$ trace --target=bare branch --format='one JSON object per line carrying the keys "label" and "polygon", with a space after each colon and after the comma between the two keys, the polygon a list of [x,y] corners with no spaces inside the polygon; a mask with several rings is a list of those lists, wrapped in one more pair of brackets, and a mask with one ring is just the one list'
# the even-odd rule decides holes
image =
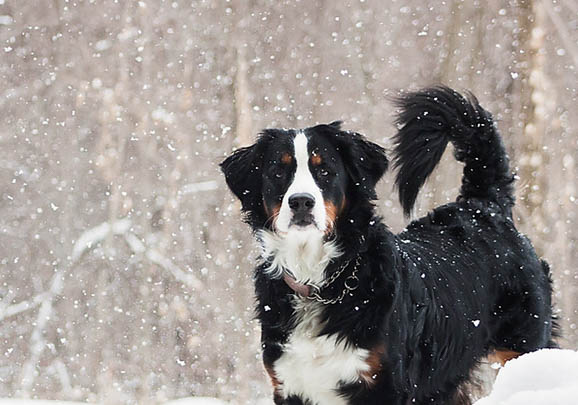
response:
{"label": "bare branch", "polygon": [[194,183],[186,184],[179,190],[178,194],[183,195],[192,194],[205,191],[212,191],[218,189],[218,182],[213,180],[209,181]]}
{"label": "bare branch", "polygon": [[53,308],[53,299],[61,292],[63,284],[63,278],[65,273],[65,269],[60,269],[54,275],[51,281],[49,289],[41,301],[41,305],[36,319],[35,326],[30,338],[30,352],[28,360],[23,365],[20,378],[22,394],[26,396],[30,394],[35,378],[35,370],[46,345],[43,333],[50,318],[51,320]]}
{"label": "bare branch", "polygon": [[146,255],[149,260],[155,264],[170,272],[175,278],[175,279],[189,287],[198,290],[203,288],[203,283],[193,275],[189,273],[185,273],[168,258],[155,249],[148,250]]}
{"label": "bare branch", "polygon": [[75,262],[81,257],[86,250],[91,248],[106,239],[111,233],[114,235],[119,235],[123,234],[129,230],[131,225],[131,221],[125,218],[112,223],[112,227],[107,221],[84,232],[75,243],[71,257],[72,261]]}
{"label": "bare branch", "polygon": [[28,310],[36,308],[39,305],[47,298],[48,292],[43,292],[30,300],[26,300],[12,305],[6,306],[6,308],[0,311],[0,321]]}

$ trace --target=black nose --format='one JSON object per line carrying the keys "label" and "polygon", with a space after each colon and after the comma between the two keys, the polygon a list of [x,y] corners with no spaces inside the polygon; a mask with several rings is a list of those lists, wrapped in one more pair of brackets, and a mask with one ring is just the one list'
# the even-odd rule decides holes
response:
{"label": "black nose", "polygon": [[312,210],[315,204],[315,199],[311,194],[307,193],[297,193],[290,196],[288,202],[290,207],[292,211],[299,213],[308,212]]}

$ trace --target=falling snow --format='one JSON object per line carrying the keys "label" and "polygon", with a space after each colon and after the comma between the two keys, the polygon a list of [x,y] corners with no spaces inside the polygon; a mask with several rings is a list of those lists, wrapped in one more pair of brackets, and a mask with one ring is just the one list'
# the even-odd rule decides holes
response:
{"label": "falling snow", "polygon": [[[262,127],[299,127],[342,119],[346,126],[389,148],[393,133],[391,97],[401,90],[442,82],[459,89],[471,89],[496,117],[519,177],[516,222],[552,265],[564,347],[578,348],[578,210],[576,168],[578,157],[577,73],[578,55],[575,11],[569,2],[529,1],[534,7],[513,7],[510,3],[394,1],[387,5],[379,0],[319,2],[173,1],[72,1],[28,2],[0,0],[0,184],[0,396],[132,404],[159,404],[182,397],[213,397],[245,404],[270,403],[271,389],[260,361],[259,326],[255,320],[251,270],[259,252],[247,227],[241,224],[238,204],[227,191],[216,164],[233,149],[250,143]],[[449,158],[438,168],[422,194],[414,215],[423,216],[430,207],[456,199],[461,168]],[[391,228],[399,232],[406,224],[388,175],[379,185],[377,209]]]}

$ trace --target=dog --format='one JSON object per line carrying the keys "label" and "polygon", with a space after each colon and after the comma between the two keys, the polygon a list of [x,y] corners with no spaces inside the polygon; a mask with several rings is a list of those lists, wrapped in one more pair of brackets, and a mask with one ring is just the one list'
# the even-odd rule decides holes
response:
{"label": "dog", "polygon": [[272,381],[275,404],[337,405],[342,404],[438,404],[459,405],[472,403],[467,389],[474,369],[489,354],[502,363],[521,354],[556,345],[556,326],[551,303],[552,287],[548,264],[538,258],[529,239],[516,230],[512,216],[514,181],[505,148],[490,114],[481,107],[474,95],[464,96],[447,87],[439,86],[408,93],[396,99],[399,112],[392,159],[400,201],[405,214],[410,215],[420,189],[439,162],[448,142],[454,146],[456,159],[464,164],[461,188],[456,201],[434,209],[424,217],[411,222],[400,234],[393,234],[375,212],[376,185],[389,167],[385,150],[358,133],[341,130],[341,121],[302,129],[265,129],[252,146],[240,148],[220,164],[228,186],[240,201],[245,221],[250,225],[263,250],[254,275],[264,366]]}

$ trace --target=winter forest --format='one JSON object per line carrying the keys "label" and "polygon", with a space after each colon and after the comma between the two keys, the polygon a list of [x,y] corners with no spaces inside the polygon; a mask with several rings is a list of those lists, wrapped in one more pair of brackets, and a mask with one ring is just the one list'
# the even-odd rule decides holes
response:
{"label": "winter forest", "polygon": [[[252,272],[259,250],[247,226],[241,222],[239,204],[227,189],[217,164],[235,148],[251,143],[261,129],[269,127],[304,127],[336,120],[389,149],[395,131],[392,98],[401,91],[439,83],[474,92],[496,119],[517,173],[516,225],[531,238],[540,254],[550,262],[554,276],[556,306],[563,331],[562,347],[578,349],[578,113],[578,5],[575,0],[396,0],[319,1],[222,0],[126,0],[0,0],[0,397],[96,401],[108,404],[158,404],[181,397],[210,396],[241,404],[270,398],[271,388],[260,361],[259,324],[254,320]],[[456,197],[462,171],[449,152],[420,195],[416,217]],[[379,185],[377,209],[393,231],[401,231],[406,226],[390,174]]]}

